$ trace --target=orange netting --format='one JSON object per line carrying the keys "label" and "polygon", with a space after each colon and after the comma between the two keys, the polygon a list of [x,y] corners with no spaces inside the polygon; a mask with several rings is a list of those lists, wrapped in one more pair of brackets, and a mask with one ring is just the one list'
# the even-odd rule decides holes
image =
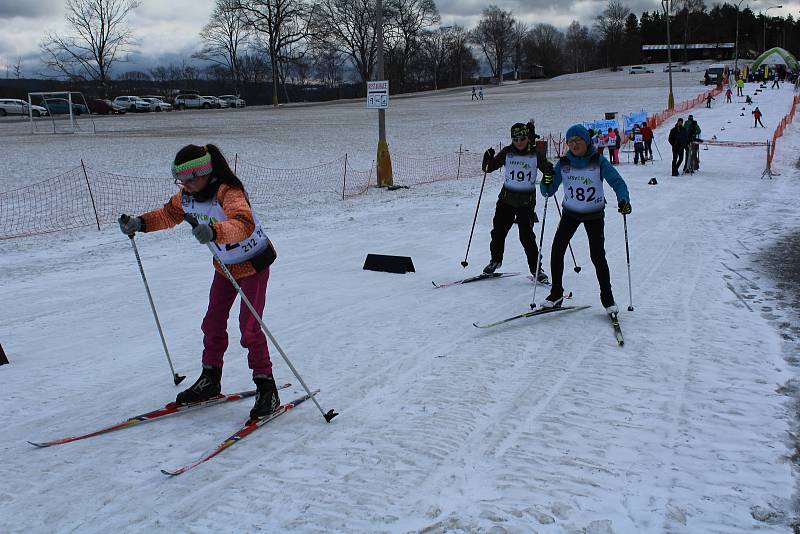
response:
{"label": "orange netting", "polygon": [[715,87],[713,90],[702,93],[691,99],[675,104],[674,109],[670,110],[668,109],[648,117],[647,122],[648,126],[652,129],[655,129],[677,113],[681,113],[689,110],[701,103],[705,102],[708,95],[714,97],[720,94],[722,91],[722,87]]}
{"label": "orange netting", "polygon": [[798,103],[800,100],[800,95],[795,95],[793,98],[791,107],[788,113],[781,119],[772,136],[767,159],[767,170],[771,169],[771,167],[777,143],[777,139],[783,135],[785,129],[792,121],[794,117]]}

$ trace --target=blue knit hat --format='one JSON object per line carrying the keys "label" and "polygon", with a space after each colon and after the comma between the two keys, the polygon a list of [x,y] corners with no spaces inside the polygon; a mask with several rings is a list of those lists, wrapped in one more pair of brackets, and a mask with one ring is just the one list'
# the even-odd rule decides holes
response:
{"label": "blue knit hat", "polygon": [[568,129],[565,136],[566,140],[568,140],[576,136],[581,138],[586,142],[587,146],[591,146],[591,141],[588,130],[581,124],[575,124]]}

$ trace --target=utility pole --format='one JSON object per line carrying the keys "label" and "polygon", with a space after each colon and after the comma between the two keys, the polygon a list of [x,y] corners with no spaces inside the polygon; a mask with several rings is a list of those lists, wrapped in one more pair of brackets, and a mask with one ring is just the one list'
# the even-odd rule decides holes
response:
{"label": "utility pole", "polygon": [[[377,163],[376,167],[377,183],[379,187],[389,186],[393,185],[393,181],[391,159],[386,138],[385,109],[379,109],[379,140],[377,152]],[[378,79],[383,81],[385,76],[384,63],[383,9],[382,6],[382,0],[376,0],[376,12],[377,34],[378,48],[377,52],[378,72]]]}
{"label": "utility pole", "polygon": [[671,11],[670,0],[662,0],[662,5],[664,9],[666,17],[667,35],[668,68],[669,82],[668,109],[673,111],[674,107],[673,83],[672,74],[672,62],[671,47],[670,24],[670,15]]}

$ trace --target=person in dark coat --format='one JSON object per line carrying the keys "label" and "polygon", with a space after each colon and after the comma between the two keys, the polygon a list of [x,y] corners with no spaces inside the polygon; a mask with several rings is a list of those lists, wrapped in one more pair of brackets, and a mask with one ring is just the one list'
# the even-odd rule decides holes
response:
{"label": "person in dark coat", "polygon": [[683,119],[679,118],[676,123],[676,124],[670,131],[668,139],[669,142],[672,147],[673,158],[672,159],[672,176],[679,176],[678,170],[684,158],[685,151],[689,143],[688,134],[683,124]]}

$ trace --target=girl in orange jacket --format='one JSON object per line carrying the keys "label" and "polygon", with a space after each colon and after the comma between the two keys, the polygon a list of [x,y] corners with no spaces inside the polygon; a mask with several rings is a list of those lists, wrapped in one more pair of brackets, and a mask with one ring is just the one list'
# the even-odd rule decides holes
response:
{"label": "girl in orange jacket", "polygon": [[[135,217],[120,216],[120,230],[129,236],[137,232],[153,232],[173,227],[183,222],[186,214],[194,215],[200,223],[191,232],[201,244],[213,243],[220,259],[227,267],[260,316],[265,306],[269,267],[276,257],[275,250],[252,210],[242,183],[232,171],[220,150],[214,145],[188,145],[177,153],[172,168],[175,183],[181,188],[163,207]],[[217,264],[211,287],[208,308],[201,327],[204,335],[201,375],[193,385],[177,395],[176,403],[189,404],[210,399],[220,394],[223,357],[228,345],[227,322],[230,310],[238,294]],[[257,389],[256,402],[250,414],[251,420],[268,415],[280,405],[266,339],[258,321],[243,302],[239,314],[242,347],[248,348],[248,362]]]}

